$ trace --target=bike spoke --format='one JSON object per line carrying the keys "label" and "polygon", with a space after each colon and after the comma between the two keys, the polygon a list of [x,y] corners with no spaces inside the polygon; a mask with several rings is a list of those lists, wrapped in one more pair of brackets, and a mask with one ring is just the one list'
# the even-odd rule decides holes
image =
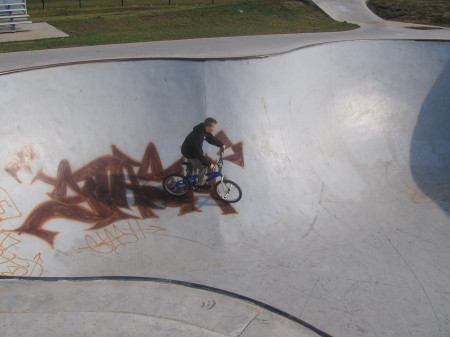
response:
{"label": "bike spoke", "polygon": [[182,196],[189,192],[190,188],[189,182],[185,180],[186,179],[182,176],[175,174],[172,175],[167,177],[166,177],[163,182],[163,186],[167,192],[175,196]]}
{"label": "bike spoke", "polygon": [[221,198],[226,201],[232,202],[240,198],[240,191],[231,183],[221,182],[217,187],[217,192],[220,198]]}

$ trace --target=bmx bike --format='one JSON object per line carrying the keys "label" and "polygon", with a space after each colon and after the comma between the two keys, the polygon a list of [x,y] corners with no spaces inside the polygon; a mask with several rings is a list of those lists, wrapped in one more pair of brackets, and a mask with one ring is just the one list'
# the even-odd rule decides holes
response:
{"label": "bmx bike", "polygon": [[[220,200],[227,203],[236,203],[242,198],[242,191],[238,184],[226,178],[222,173],[223,165],[223,152],[221,149],[219,157],[215,166],[215,171],[206,173],[206,181],[207,183],[219,177],[220,180],[214,185],[213,189]],[[170,174],[163,179],[163,189],[169,194],[176,197],[181,197],[189,193],[190,190],[197,190],[196,183],[198,178],[197,174],[188,175],[186,176],[179,174]],[[192,172],[192,164],[188,162],[182,162],[181,165],[186,167],[188,172]]]}

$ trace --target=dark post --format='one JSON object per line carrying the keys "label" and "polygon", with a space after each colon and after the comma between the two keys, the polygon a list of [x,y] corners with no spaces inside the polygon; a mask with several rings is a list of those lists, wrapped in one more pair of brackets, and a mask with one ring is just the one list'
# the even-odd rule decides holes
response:
{"label": "dark post", "polygon": [[42,4],[42,9],[45,10],[45,0],[41,0]]}
{"label": "dark post", "polygon": [[79,0],[79,8],[82,8],[82,5],[81,0]]}

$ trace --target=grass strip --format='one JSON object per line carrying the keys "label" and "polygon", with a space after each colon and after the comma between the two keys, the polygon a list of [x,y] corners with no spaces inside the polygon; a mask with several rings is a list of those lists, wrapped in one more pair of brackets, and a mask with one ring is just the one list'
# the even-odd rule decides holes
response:
{"label": "grass strip", "polygon": [[367,4],[370,9],[379,16],[387,20],[406,22],[439,26],[450,27],[450,0],[373,0],[369,0]]}
{"label": "grass strip", "polygon": [[190,0],[170,5],[166,2],[135,4],[126,1],[124,7],[118,6],[112,7],[105,5],[112,3],[104,1],[88,2],[80,9],[75,6],[79,3],[72,0],[68,6],[69,0],[46,4],[46,9],[42,10],[37,1],[29,5],[32,22],[47,22],[68,34],[69,38],[63,38],[4,43],[0,44],[0,52],[7,52],[105,44],[214,37],[315,32],[338,31],[356,29],[356,25],[335,21],[318,9],[299,1],[285,0],[246,0],[242,1],[216,0],[214,4]]}

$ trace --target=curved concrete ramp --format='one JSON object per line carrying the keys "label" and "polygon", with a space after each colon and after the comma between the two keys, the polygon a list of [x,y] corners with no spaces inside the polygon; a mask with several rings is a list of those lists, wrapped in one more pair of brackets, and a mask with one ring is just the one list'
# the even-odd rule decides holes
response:
{"label": "curved concrete ramp", "polygon": [[[228,336],[259,337],[281,335],[285,337],[307,337],[326,336],[322,333],[316,334],[305,323],[282,314],[267,306],[226,292],[197,285],[167,280],[154,280],[142,278],[113,278],[93,280],[80,278],[70,280],[45,279],[47,280],[1,280],[0,285],[2,292],[8,301],[8,307],[2,307],[0,318],[3,337],[16,335],[19,327],[21,336],[45,337],[56,336],[131,336],[174,337],[224,337]],[[37,303],[36,294],[45,301]]]}
{"label": "curved concrete ramp", "polygon": [[[261,58],[217,60],[152,60],[86,63],[0,75],[1,127],[1,162],[2,223],[3,275],[76,277],[116,275],[154,277],[192,282],[231,291],[274,306],[334,336],[386,336],[443,337],[450,333],[449,257],[450,118],[449,77],[450,44],[445,42],[359,41],[318,45],[275,56]],[[160,188],[161,177],[177,168],[180,144],[190,129],[208,115],[219,119],[219,137],[233,145],[228,152],[224,172],[244,189],[243,199],[235,205],[221,204],[208,194],[196,194],[180,200],[170,199]],[[215,149],[210,147],[207,152],[215,158]]]}

